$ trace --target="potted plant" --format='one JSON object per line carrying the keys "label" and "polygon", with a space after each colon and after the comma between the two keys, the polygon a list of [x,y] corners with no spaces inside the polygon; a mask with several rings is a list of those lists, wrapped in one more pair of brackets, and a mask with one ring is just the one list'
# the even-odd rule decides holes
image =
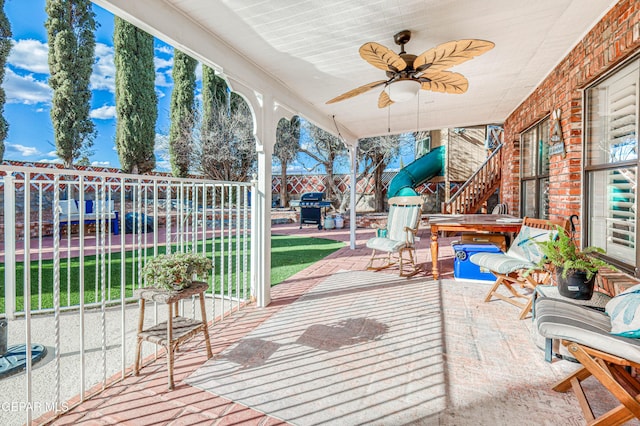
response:
{"label": "potted plant", "polygon": [[190,252],[175,252],[177,253],[164,254],[157,256],[147,261],[142,271],[143,276],[150,287],[160,288],[168,290],[180,290],[188,287],[191,283],[194,275],[204,279],[208,278],[208,273],[212,267],[212,261],[204,255]]}
{"label": "potted plant", "polygon": [[594,254],[606,252],[601,248],[590,246],[580,250],[574,243],[570,236],[562,227],[558,227],[558,238],[546,241],[537,242],[541,250],[543,257],[537,266],[541,267],[551,265],[555,267],[556,280],[560,295],[579,300],[590,300],[593,294],[595,277],[600,267],[605,267],[616,270],[615,268],[604,261],[594,256]]}

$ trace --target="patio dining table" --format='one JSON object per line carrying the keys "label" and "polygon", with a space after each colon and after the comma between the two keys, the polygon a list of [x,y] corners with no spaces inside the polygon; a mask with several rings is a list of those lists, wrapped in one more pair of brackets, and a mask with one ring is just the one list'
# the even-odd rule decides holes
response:
{"label": "patio dining table", "polygon": [[431,241],[430,245],[432,264],[432,274],[434,279],[438,279],[439,273],[438,262],[439,250],[438,237],[440,231],[465,232],[486,232],[509,233],[518,233],[522,224],[522,219],[511,215],[485,214],[436,214],[432,215],[427,215],[427,225],[430,229],[431,235]]}

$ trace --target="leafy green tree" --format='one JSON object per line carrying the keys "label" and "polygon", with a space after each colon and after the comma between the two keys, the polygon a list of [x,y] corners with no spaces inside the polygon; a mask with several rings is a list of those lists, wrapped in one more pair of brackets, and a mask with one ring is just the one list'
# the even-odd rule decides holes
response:
{"label": "leafy green tree", "polygon": [[194,155],[194,163],[204,175],[212,179],[232,181],[244,181],[248,180],[250,173],[255,167],[256,154],[255,139],[253,135],[253,119],[250,109],[244,100],[236,94],[230,92],[224,80],[216,76],[213,70],[203,65],[202,102],[202,122],[200,130],[200,139]]}
{"label": "leafy green tree", "polygon": [[129,173],[140,174],[151,172],[155,166],[154,146],[155,142],[155,128],[157,117],[157,96],[155,90],[154,46],[152,36],[120,18],[116,16],[114,28],[115,95],[117,120],[116,131],[116,147],[119,157],[122,170]]}
{"label": "leafy green tree", "polygon": [[169,149],[170,161],[173,175],[179,177],[186,177],[189,171],[192,148],[192,136],[195,119],[195,95],[196,77],[195,72],[197,61],[181,51],[174,49],[174,62],[172,74],[174,84],[171,99],[171,122],[169,134]]}
{"label": "leafy green tree", "polygon": [[4,142],[6,139],[8,132],[8,124],[3,113],[6,99],[4,89],[2,88],[2,84],[5,74],[5,67],[8,55],[10,54],[12,33],[10,23],[4,11],[4,0],[0,0],[0,163],[3,159],[4,149]]}
{"label": "leafy green tree", "polygon": [[280,207],[287,207],[289,200],[289,195],[287,189],[287,167],[297,156],[300,146],[299,142],[300,134],[300,119],[295,115],[290,121],[283,118],[278,123],[276,137],[276,141],[273,155],[280,161],[281,169]]}
{"label": "leafy green tree", "polygon": [[95,127],[89,115],[90,109],[91,92],[89,86],[94,59],[96,23],[91,1],[87,0],[46,0],[47,19],[45,25],[48,35],[48,60],[50,72],[49,84],[53,91],[51,114],[57,153],[66,168],[70,168],[77,159],[92,146],[95,135]]}

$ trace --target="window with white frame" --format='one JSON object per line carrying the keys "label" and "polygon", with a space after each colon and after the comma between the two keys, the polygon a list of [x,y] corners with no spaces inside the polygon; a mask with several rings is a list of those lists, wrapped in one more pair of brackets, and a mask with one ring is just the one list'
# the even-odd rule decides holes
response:
{"label": "window with white frame", "polygon": [[521,159],[520,163],[521,167],[520,173],[521,183],[521,211],[523,216],[545,219],[549,218],[549,127],[550,121],[548,117],[521,134]]}
{"label": "window with white frame", "polygon": [[640,80],[639,60],[635,60],[597,84],[587,89],[585,93],[585,173],[586,229],[587,245],[602,247],[608,256],[633,270],[638,264],[638,253],[636,249],[637,233],[637,209],[638,161],[637,149],[638,115],[638,91]]}

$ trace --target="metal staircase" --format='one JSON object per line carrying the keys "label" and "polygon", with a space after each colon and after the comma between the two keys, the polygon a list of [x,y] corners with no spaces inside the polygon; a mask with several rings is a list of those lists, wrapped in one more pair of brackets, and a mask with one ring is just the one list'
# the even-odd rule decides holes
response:
{"label": "metal staircase", "polygon": [[491,154],[480,167],[459,189],[448,201],[443,202],[442,207],[442,213],[447,214],[471,214],[476,213],[499,187],[501,178],[501,150],[503,145],[499,144]]}

